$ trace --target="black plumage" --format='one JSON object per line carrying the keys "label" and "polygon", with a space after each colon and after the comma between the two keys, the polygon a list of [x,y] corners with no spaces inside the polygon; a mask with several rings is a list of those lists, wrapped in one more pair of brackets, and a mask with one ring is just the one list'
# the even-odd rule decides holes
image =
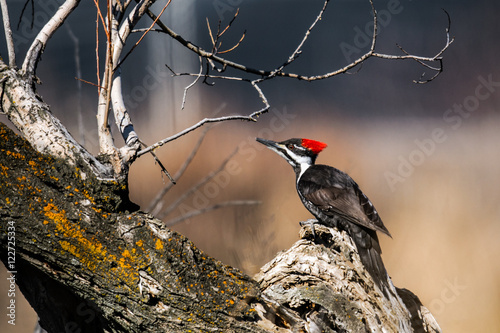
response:
{"label": "black plumage", "polygon": [[362,262],[376,284],[384,293],[388,287],[388,280],[386,270],[381,257],[382,251],[375,231],[379,231],[391,236],[380,218],[378,213],[369,199],[363,193],[355,181],[347,174],[335,168],[324,165],[311,165],[299,178],[297,184],[297,190],[302,201],[306,208],[317,218],[320,223],[330,227],[336,227],[347,232],[353,240],[355,244]]}
{"label": "black plumage", "polygon": [[257,141],[263,144],[280,155],[292,166],[296,174],[296,185],[298,194],[304,205],[316,218],[320,224],[330,227],[334,227],[347,232],[355,244],[362,262],[378,287],[387,295],[389,285],[387,273],[381,257],[381,249],[376,232],[379,231],[387,235],[391,236],[372,203],[360,189],[357,183],[347,174],[331,166],[315,164],[317,156],[327,145],[313,140],[296,138],[278,142],[257,138]]}

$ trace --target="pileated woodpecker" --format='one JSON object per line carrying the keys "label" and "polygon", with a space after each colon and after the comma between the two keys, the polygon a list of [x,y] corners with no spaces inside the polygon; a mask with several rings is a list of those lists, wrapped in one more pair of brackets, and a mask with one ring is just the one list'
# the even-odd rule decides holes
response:
{"label": "pileated woodpecker", "polygon": [[381,249],[376,232],[379,231],[387,235],[391,236],[368,197],[360,189],[356,182],[347,174],[331,166],[314,164],[317,156],[327,145],[319,141],[295,138],[280,142],[257,138],[258,142],[265,145],[285,159],[293,168],[296,174],[296,185],[299,196],[305,207],[315,216],[319,223],[329,227],[335,227],[341,230],[345,230],[353,240],[356,246],[362,262],[378,287],[385,295],[388,288],[388,276],[381,257]]}

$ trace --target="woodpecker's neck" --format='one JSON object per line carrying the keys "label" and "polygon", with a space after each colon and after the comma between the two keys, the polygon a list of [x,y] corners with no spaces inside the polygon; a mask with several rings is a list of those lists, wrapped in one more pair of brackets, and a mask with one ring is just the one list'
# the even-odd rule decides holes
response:
{"label": "woodpecker's neck", "polygon": [[309,158],[310,159],[305,159],[301,161],[296,160],[292,163],[290,163],[295,171],[296,177],[297,184],[298,182],[302,176],[306,171],[310,167],[314,164],[314,161]]}
{"label": "woodpecker's neck", "polygon": [[301,163],[301,164],[294,168],[297,178],[297,183],[301,177],[304,173],[312,164],[308,163]]}

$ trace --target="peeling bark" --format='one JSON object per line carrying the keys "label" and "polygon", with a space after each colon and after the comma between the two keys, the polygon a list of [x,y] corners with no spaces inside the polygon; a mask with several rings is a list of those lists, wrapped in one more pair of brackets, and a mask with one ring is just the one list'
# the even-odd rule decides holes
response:
{"label": "peeling bark", "polygon": [[316,238],[313,237],[309,226],[301,228],[301,238],[290,249],[279,254],[270,262],[264,266],[256,277],[264,295],[279,302],[280,305],[295,312],[303,321],[297,324],[307,332],[441,332],[439,326],[428,310],[420,302],[417,296],[405,289],[396,288],[390,280],[390,289],[387,298],[375,285],[370,275],[364,267],[357,252],[356,247],[347,233],[320,225],[315,227]]}
{"label": "peeling bark", "polygon": [[[14,69],[10,68],[0,60],[0,96],[1,110],[6,114],[8,118],[27,140],[33,144],[36,150],[50,155],[56,157],[63,158],[69,163],[75,166],[86,166],[89,172],[101,178],[110,179],[115,176],[110,165],[106,165],[100,162],[74,139],[59,119],[53,116],[48,105],[43,102],[33,89],[32,84],[24,79],[20,73]],[[85,173],[80,175],[86,177]]]}

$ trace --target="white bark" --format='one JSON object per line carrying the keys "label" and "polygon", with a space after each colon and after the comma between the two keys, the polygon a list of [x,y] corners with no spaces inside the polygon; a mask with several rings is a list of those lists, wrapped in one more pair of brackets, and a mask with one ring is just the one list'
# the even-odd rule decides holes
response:
{"label": "white bark", "polygon": [[[123,100],[121,86],[121,79],[119,71],[120,59],[125,44],[133,28],[143,16],[145,12],[155,1],[151,0],[146,1],[142,0],[136,5],[120,26],[121,20],[124,13],[118,10],[111,15],[111,27],[109,37],[112,43],[108,43],[106,67],[104,73],[102,87],[100,91],[97,116],[100,151],[112,158],[116,173],[120,172],[123,166],[127,165],[129,161],[135,158],[135,154],[140,147],[137,135],[133,129],[133,125]],[[125,141],[126,145],[118,151],[115,147],[108,123],[108,113],[110,105],[112,103],[115,121],[121,134]],[[125,7],[120,9],[125,11]]]}
{"label": "white bark", "polygon": [[125,146],[120,149],[120,154],[123,160],[128,161],[134,158],[136,153],[140,147],[139,139],[134,129],[133,124],[127,110],[123,99],[120,68],[114,77],[111,93],[111,97],[115,122],[125,142]]}
{"label": "white bark", "polygon": [[[0,60],[0,72],[2,77],[3,83],[0,87],[1,102],[2,108],[9,119],[31,144],[39,151],[55,157],[63,158],[73,165],[86,164],[92,169],[97,177],[105,179],[113,177],[112,170],[102,164],[73,138],[64,125],[55,117],[51,113],[48,105],[42,102],[34,92],[30,83],[23,79],[14,69],[10,68]],[[81,177],[86,177],[82,173]]]}
{"label": "white bark", "polygon": [[413,313],[408,309],[406,304],[400,296],[401,290],[395,288],[390,280],[390,293],[386,298],[376,286],[361,262],[354,243],[346,233],[322,226],[315,226],[317,237],[313,238],[309,226],[301,229],[301,239],[286,251],[279,254],[270,262],[264,266],[256,277],[264,294],[271,299],[276,300],[281,306],[297,315],[300,320],[292,325],[307,332],[316,332],[345,330],[349,332],[442,332],[429,310],[419,303],[418,298],[405,290],[403,297],[415,297],[414,304],[419,304]]}

